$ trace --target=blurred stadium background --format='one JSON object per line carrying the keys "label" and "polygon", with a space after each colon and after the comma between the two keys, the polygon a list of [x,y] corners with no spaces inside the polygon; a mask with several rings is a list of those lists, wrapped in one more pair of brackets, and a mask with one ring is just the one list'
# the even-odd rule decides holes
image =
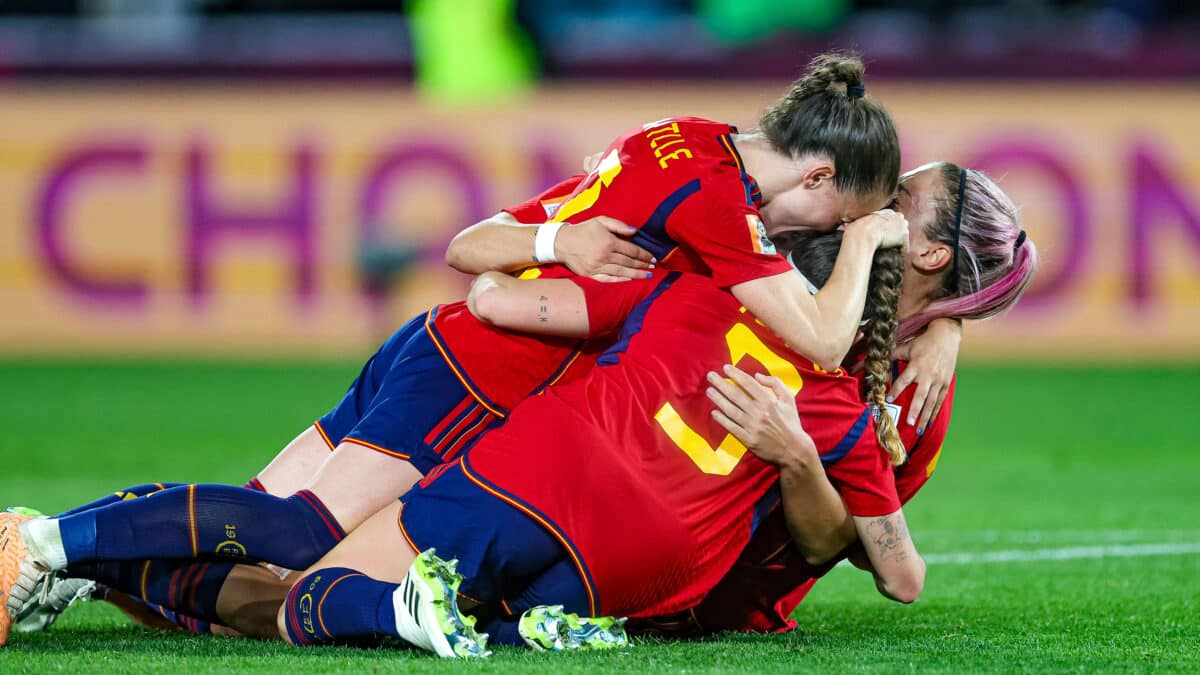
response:
{"label": "blurred stadium background", "polygon": [[[932,567],[926,598],[914,608],[887,607],[862,578],[840,571],[800,609],[800,636],[661,648],[672,667],[789,669],[800,651],[808,668],[1196,669],[1200,595],[1199,450],[1191,419],[1200,371],[1200,5],[1186,0],[899,0],[412,0],[0,0],[0,421],[5,429],[2,500],[58,509],[115,488],[155,480],[243,481],[339,396],[361,362],[399,322],[436,302],[462,297],[469,280],[441,263],[445,245],[457,230],[556,181],[629,126],[679,113],[706,116],[749,127],[811,56],[830,47],[859,50],[868,62],[867,87],[891,109],[901,134],[906,169],[942,158],[990,172],[1017,201],[1045,262],[1034,290],[1014,313],[995,321],[967,325],[955,418],[940,475],[910,510],[919,546],[949,563]],[[175,659],[193,669],[283,666],[395,668],[363,652],[320,662],[255,645],[208,652],[201,643],[127,638],[114,615],[89,607],[49,637],[18,641],[0,657],[0,669],[98,668]],[[953,564],[954,556],[1015,552],[1013,564]],[[572,665],[644,670],[648,663],[606,660]],[[1072,563],[1043,552],[1094,547]]]}

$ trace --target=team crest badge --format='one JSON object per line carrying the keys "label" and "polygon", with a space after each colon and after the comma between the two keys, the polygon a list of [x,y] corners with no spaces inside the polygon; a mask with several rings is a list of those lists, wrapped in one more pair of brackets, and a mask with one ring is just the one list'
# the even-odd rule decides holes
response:
{"label": "team crest badge", "polygon": [[764,224],[759,216],[751,214],[746,216],[747,221],[751,234],[755,238],[754,247],[757,252],[768,254],[776,254],[776,250],[773,243],[767,235]]}

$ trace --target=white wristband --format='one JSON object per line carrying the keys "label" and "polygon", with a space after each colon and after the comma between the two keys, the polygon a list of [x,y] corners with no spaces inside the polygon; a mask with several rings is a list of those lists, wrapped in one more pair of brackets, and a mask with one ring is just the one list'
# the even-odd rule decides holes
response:
{"label": "white wristband", "polygon": [[538,227],[535,237],[535,259],[540,263],[557,262],[557,258],[555,254],[555,243],[557,235],[564,222],[547,222]]}

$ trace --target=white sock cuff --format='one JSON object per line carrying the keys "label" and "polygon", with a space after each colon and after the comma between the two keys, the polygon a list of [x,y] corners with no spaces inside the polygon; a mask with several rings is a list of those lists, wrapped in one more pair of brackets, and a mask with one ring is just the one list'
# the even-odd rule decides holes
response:
{"label": "white sock cuff", "polygon": [[26,545],[31,556],[38,562],[48,567],[53,571],[64,570],[68,563],[58,520],[51,518],[39,518],[28,522],[24,525],[27,538]]}

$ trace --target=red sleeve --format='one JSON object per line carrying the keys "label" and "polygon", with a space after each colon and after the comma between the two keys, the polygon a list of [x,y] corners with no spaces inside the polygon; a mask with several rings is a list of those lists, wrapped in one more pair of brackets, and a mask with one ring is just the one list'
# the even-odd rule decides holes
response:
{"label": "red sleeve", "polygon": [[518,204],[501,209],[509,213],[519,222],[528,224],[543,223],[550,219],[557,207],[567,199],[581,182],[586,178],[587,174],[577,174],[555,185],[538,195]]}
{"label": "red sleeve", "polygon": [[852,449],[842,458],[831,466],[826,467],[827,474],[843,498],[851,514],[857,517],[877,517],[893,513],[901,508],[892,467],[884,450],[877,442],[873,423],[868,423]]}
{"label": "red sleeve", "polygon": [[[904,465],[896,470],[896,485],[902,503],[907,503],[924,485],[932,475],[939,461],[951,416],[957,378],[953,378],[942,406],[924,434],[917,436],[912,432],[916,440],[912,445],[907,445],[909,452],[909,459]],[[903,395],[897,402],[902,403],[901,418],[902,427],[906,424],[905,419],[913,395],[907,391],[907,402]],[[910,436],[901,427],[901,436],[906,439]],[[909,387],[910,392],[916,387]]]}
{"label": "red sleeve", "polygon": [[618,331],[633,308],[651,295],[663,280],[667,272],[659,271],[651,278],[605,283],[587,277],[575,276],[571,280],[583,290],[586,302],[589,322],[589,337],[597,337],[612,334]]}
{"label": "red sleeve", "polygon": [[667,231],[677,242],[695,251],[710,269],[713,280],[720,288],[728,288],[743,282],[776,275],[790,271],[792,266],[775,252],[774,246],[768,238],[757,209],[746,201],[745,190],[738,178],[731,179],[725,172],[703,183],[698,195],[683,202],[668,221]]}

